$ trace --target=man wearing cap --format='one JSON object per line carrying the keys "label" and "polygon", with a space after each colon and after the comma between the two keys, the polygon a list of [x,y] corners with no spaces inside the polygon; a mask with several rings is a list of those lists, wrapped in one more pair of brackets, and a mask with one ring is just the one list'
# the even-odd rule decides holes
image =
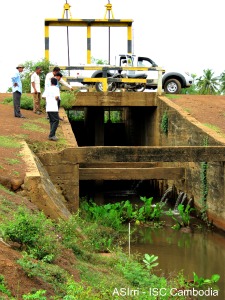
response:
{"label": "man wearing cap", "polygon": [[12,82],[13,99],[14,107],[14,116],[20,118],[26,118],[21,114],[20,109],[20,103],[22,92],[22,84],[21,80],[20,73],[23,72],[24,66],[21,64],[19,64],[16,68],[17,70],[14,76],[11,78]]}

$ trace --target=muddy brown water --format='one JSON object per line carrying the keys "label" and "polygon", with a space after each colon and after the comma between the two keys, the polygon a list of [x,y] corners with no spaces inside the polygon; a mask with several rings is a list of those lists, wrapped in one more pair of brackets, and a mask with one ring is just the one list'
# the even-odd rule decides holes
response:
{"label": "muddy brown water", "polygon": [[[139,253],[144,255],[145,253],[157,255],[159,264],[154,270],[161,275],[169,276],[171,274],[178,274],[182,269],[186,278],[193,281],[193,272],[202,277],[209,278],[214,274],[220,274],[220,279],[217,285],[219,289],[218,296],[208,296],[200,297],[197,299],[212,299],[225,300],[225,234],[201,228],[198,227],[191,232],[184,232],[180,230],[175,230],[168,226],[156,229],[148,227],[142,227],[140,225],[136,232],[132,233],[130,253]],[[132,241],[134,238],[135,242]]]}

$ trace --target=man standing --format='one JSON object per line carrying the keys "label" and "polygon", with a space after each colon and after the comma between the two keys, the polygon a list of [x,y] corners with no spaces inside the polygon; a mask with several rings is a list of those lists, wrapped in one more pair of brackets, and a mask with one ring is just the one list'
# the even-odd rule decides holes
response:
{"label": "man standing", "polygon": [[33,112],[39,115],[41,114],[40,105],[41,97],[40,80],[40,74],[42,70],[41,67],[37,66],[34,73],[31,76],[31,92],[33,95]]}
{"label": "man standing", "polygon": [[[50,83],[51,78],[55,76],[59,71],[60,73],[60,68],[58,67],[54,67],[53,71],[48,73],[45,78],[45,89],[51,85],[51,81]],[[59,83],[65,86],[70,90],[73,90],[73,87],[65,81],[64,81],[61,76],[61,80],[60,78]]]}
{"label": "man standing", "polygon": [[12,83],[13,100],[14,108],[14,116],[20,118],[26,118],[21,114],[20,109],[20,104],[22,92],[22,83],[20,75],[21,72],[23,72],[24,66],[21,64],[20,64],[16,67],[17,71],[14,76],[11,77]]}
{"label": "man standing", "polygon": [[58,100],[60,99],[60,92],[58,87],[57,86],[57,79],[53,77],[50,81],[51,83],[50,87],[47,87],[44,92],[42,97],[46,99],[46,111],[48,115],[50,124],[50,127],[49,140],[53,141],[57,141],[58,139],[55,134],[59,124],[58,104]]}
{"label": "man standing", "polygon": [[[51,87],[51,78],[55,77],[57,73],[58,74],[60,72],[60,68],[56,66],[57,67],[54,67],[52,72],[47,73],[46,77],[45,78],[45,91],[50,85]],[[59,83],[65,86],[70,90],[72,91],[73,89],[73,87],[65,81],[62,79],[62,75],[59,79]],[[62,118],[58,118],[62,121],[64,120]],[[49,119],[48,115],[47,118],[48,119]],[[57,84],[58,86],[60,85],[58,84]],[[60,106],[60,101],[59,104]]]}

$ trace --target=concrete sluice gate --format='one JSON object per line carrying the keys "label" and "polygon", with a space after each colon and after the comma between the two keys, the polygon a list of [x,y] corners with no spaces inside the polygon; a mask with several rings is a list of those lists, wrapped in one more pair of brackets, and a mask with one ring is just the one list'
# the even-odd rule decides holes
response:
{"label": "concrete sluice gate", "polygon": [[225,154],[225,139],[210,129],[208,129],[182,109],[164,96],[159,96],[155,93],[98,93],[97,92],[77,93],[70,115],[80,113],[83,117],[78,121],[71,121],[67,129],[74,140],[70,147],[58,153],[43,153],[38,156],[45,167],[52,181],[60,190],[65,199],[67,207],[71,212],[78,209],[80,196],[94,197],[100,203],[107,201],[126,198],[135,202],[139,196],[152,196],[160,200],[168,187],[175,186],[174,202],[181,191],[185,193],[187,201],[192,199],[192,205],[200,209],[206,204],[208,217],[216,226],[225,230],[224,168]]}

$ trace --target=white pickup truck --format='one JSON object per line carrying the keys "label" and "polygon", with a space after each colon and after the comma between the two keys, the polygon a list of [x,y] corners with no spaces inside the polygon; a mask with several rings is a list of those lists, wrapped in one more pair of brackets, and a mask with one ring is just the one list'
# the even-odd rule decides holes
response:
{"label": "white pickup truck", "polygon": [[[181,92],[181,88],[187,88],[192,85],[193,79],[187,72],[165,71],[162,77],[162,87],[165,93],[174,94],[178,94]],[[151,59],[147,57],[133,55],[125,54],[121,54],[116,57],[115,62],[115,66],[123,67],[123,62],[126,61],[128,67],[145,67],[149,68],[154,67],[158,67],[158,65]],[[149,79],[148,83],[146,87],[148,89],[157,89],[158,79],[158,71],[154,70],[149,70],[144,72],[148,74],[147,80]],[[103,70],[92,71],[84,70],[80,70],[77,74],[77,78],[81,79],[84,78],[99,78],[103,77]],[[111,70],[107,70],[107,77],[112,77],[115,71]],[[143,73],[143,71],[132,71],[126,71],[134,74]],[[89,82],[85,82],[85,84],[94,84]]]}

